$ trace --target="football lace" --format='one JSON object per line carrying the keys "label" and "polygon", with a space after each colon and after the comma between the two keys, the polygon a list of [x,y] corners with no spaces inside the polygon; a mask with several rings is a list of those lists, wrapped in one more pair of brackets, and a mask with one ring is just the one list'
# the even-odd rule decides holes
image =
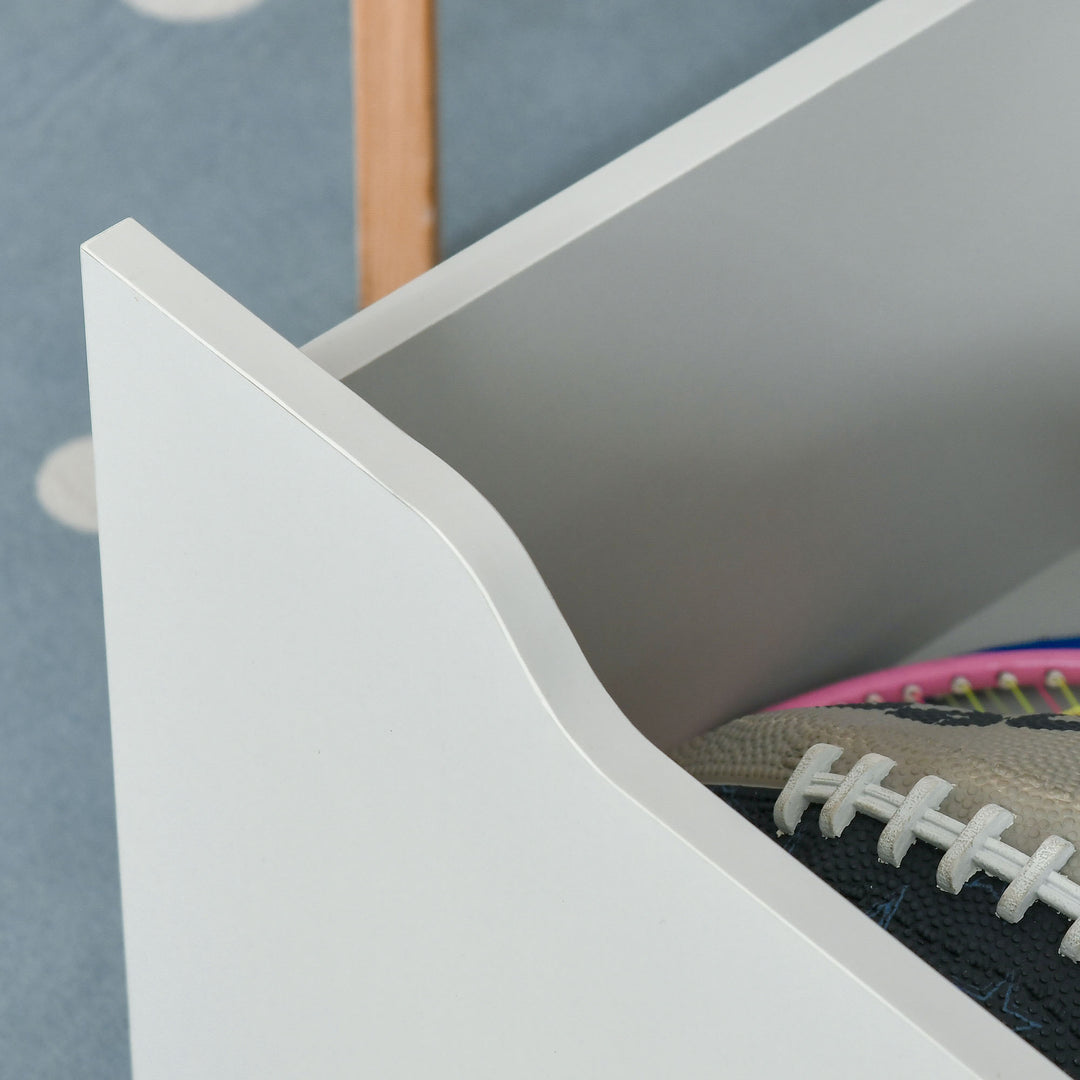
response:
{"label": "football lace", "polygon": [[1059,945],[1059,953],[1072,961],[1080,961],[1080,886],[1059,872],[1076,850],[1072,843],[1057,835],[1048,836],[1030,857],[1001,840],[999,835],[1016,820],[1011,811],[992,803],[982,806],[966,824],[939,811],[938,807],[955,785],[930,774],[917,781],[905,796],[879,785],[897,763],[874,752],[861,757],[845,776],[828,770],[843,755],[843,748],[821,742],[809,748],[797,765],[775,803],[773,816],[778,830],[792,834],[811,803],[822,804],[818,824],[825,837],[839,837],[858,812],[884,823],[877,847],[878,859],[897,867],[917,838],[945,852],[937,867],[937,887],[955,895],[979,869],[1008,884],[997,903],[996,915],[1009,923],[1018,922],[1038,898],[1073,922]]}

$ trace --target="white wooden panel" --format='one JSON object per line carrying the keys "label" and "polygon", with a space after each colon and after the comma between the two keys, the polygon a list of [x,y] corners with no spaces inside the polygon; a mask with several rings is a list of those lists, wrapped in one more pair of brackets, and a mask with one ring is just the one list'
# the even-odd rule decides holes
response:
{"label": "white wooden panel", "polygon": [[873,1076],[1057,1075],[1042,1058],[669,762],[619,714],[587,667],[518,541],[475,490],[129,221],[86,244],[84,267],[135,1080],[187,1077],[450,1077]]}
{"label": "white wooden panel", "polygon": [[966,6],[973,0],[882,0],[826,34],[528,212],[310,342],[303,350],[335,377],[344,378],[533,265],[689,173],[696,168]]}
{"label": "white wooden panel", "polygon": [[1069,498],[1080,453],[1080,429],[1073,421],[1080,395],[1080,199],[1080,127],[1064,121],[1064,103],[1080,99],[1080,6],[1071,0],[979,0],[962,6],[893,0],[876,6],[483,244],[311,344],[311,354],[339,371],[358,366],[348,385],[460,471],[495,504],[527,546],[600,679],[639,728],[662,746],[817,683],[894,662],[1076,546],[1080,534],[1080,501]]}
{"label": "white wooden panel", "polygon": [[1080,631],[1080,551],[1075,551],[1008,592],[912,654],[908,662],[960,654],[994,646],[1039,639],[1076,637]]}

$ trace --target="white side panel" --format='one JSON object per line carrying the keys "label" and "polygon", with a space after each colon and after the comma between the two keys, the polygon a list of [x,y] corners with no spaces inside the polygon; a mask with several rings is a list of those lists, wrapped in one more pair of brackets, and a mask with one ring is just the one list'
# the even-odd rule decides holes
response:
{"label": "white side panel", "polygon": [[84,265],[135,1078],[463,1077],[869,1076],[1057,1076],[1043,1059],[666,760],[619,715],[591,675],[513,534],[465,483],[129,221],[88,243]]}
{"label": "white side panel", "polygon": [[970,4],[973,0],[882,0],[789,56],[436,267],[306,344],[303,351],[334,376],[344,378],[550,255],[695,170],[699,166]]}

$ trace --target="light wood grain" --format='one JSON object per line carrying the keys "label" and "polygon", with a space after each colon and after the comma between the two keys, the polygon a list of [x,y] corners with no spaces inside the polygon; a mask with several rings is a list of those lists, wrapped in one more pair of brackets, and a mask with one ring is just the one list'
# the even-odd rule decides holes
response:
{"label": "light wood grain", "polygon": [[360,303],[369,304],[431,267],[437,260],[437,179],[435,0],[352,0],[352,14],[359,227]]}

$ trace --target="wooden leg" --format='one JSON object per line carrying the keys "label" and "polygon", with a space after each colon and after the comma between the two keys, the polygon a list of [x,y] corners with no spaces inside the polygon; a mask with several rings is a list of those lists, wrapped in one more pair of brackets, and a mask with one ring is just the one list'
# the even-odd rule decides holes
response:
{"label": "wooden leg", "polygon": [[435,0],[352,0],[353,51],[358,195],[360,303],[370,304],[431,267],[437,260]]}

